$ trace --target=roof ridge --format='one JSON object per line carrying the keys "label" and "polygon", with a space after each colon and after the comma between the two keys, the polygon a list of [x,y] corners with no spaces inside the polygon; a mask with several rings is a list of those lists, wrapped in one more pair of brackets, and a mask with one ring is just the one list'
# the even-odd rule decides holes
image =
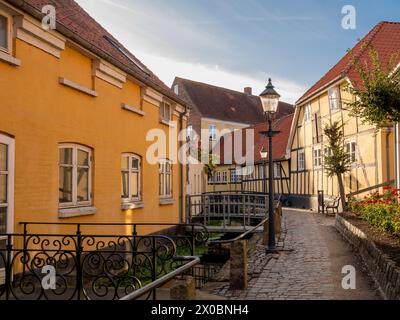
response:
{"label": "roof ridge", "polygon": [[176,79],[177,79],[190,82],[199,84],[207,86],[221,89],[226,91],[233,92],[235,93],[244,95],[249,97],[253,97],[257,98],[258,96],[252,94],[250,95],[243,92],[227,88],[203,82],[180,77],[176,77]]}

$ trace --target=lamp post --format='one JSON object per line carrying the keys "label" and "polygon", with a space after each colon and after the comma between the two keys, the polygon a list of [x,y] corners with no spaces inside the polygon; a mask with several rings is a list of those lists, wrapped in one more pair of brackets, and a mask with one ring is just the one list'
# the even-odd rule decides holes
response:
{"label": "lamp post", "polygon": [[268,151],[263,146],[260,151],[260,155],[263,162],[263,189],[262,187],[263,193],[267,193],[267,189],[266,184],[267,180],[266,175],[266,164],[268,155]]}
{"label": "lamp post", "polygon": [[268,246],[267,253],[276,251],[275,229],[274,218],[274,181],[273,160],[273,156],[272,149],[273,151],[272,140],[273,136],[277,133],[273,131],[272,121],[273,117],[277,110],[279,102],[280,96],[275,90],[270,78],[266,87],[264,91],[260,94],[260,98],[264,113],[266,117],[266,121],[268,125],[268,131],[264,133],[266,133],[268,137],[269,147],[268,156],[269,176],[268,174],[269,184],[268,192],[269,196],[269,219],[268,223],[269,229],[268,236],[269,234],[268,242]]}

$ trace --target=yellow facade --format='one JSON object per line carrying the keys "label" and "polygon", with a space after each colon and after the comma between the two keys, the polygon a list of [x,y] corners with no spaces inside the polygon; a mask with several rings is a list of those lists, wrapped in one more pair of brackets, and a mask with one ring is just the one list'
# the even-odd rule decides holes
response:
{"label": "yellow facade", "polygon": [[[165,132],[167,139],[172,134],[173,152],[177,152],[177,137],[168,124],[160,122],[159,105],[167,99],[175,109],[171,120],[176,122],[176,129],[179,129],[179,112],[183,113],[186,108],[127,74],[115,67],[108,73],[115,77],[101,77],[94,73],[97,64],[105,61],[51,30],[50,34],[65,40],[65,48],[59,49],[59,58],[45,50],[44,41],[42,48],[33,45],[31,41],[23,40],[15,33],[12,40],[13,50],[10,56],[20,61],[20,66],[0,58],[0,135],[9,136],[15,140],[15,184],[13,192],[14,209],[13,216],[14,224],[7,232],[21,232],[20,221],[73,222],[108,222],[129,223],[154,222],[178,223],[184,208],[180,208],[180,181],[185,181],[184,172],[180,178],[179,164],[175,162],[172,167],[172,200],[161,202],[159,195],[159,165],[146,162],[146,151],[153,142],[145,139],[147,132],[156,128]],[[94,214],[63,219],[59,217],[59,148],[60,143],[74,143],[89,147],[92,151],[92,205]],[[123,153],[134,153],[142,158],[141,198],[142,208],[123,210],[121,206],[121,157]],[[52,226],[34,230],[38,232],[68,232],[63,226]],[[129,111],[122,108],[122,104],[132,106],[140,112]],[[91,228],[92,232],[111,232],[111,229]],[[152,232],[160,227],[146,227],[141,232]],[[174,158],[167,147],[168,158]],[[187,119],[183,117],[182,128]],[[25,19],[33,20],[22,13]],[[59,78],[67,79],[67,84]]]}
{"label": "yellow facade", "polygon": [[[337,179],[328,177],[324,168],[323,159],[327,141],[323,134],[324,125],[337,121],[344,125],[344,143],[355,143],[355,160],[352,164],[350,172],[344,176],[346,194],[356,193],[359,197],[372,190],[367,190],[383,183],[390,182],[394,177],[394,154],[393,150],[394,142],[393,128],[383,128],[378,130],[373,126],[365,124],[358,117],[349,117],[349,112],[346,108],[346,103],[352,102],[355,98],[347,91],[348,83],[347,79],[343,79],[332,85],[331,88],[339,88],[340,92],[341,107],[336,110],[331,110],[329,100],[328,89],[321,92],[296,106],[296,115],[292,129],[292,138],[290,146],[291,170],[291,193],[297,206],[316,208],[318,190],[323,190],[326,196],[335,196],[339,194]],[[302,151],[305,156],[305,165],[303,169],[299,162],[299,155]],[[316,158],[314,150],[321,150],[321,165]],[[308,106],[311,106],[311,119],[307,122],[306,115]],[[320,134],[316,134],[316,114],[319,119]]]}

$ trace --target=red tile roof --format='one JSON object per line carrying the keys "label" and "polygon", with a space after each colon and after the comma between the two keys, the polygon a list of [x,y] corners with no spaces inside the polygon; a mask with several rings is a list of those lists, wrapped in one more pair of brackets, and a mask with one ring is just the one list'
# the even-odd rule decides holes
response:
{"label": "red tile roof", "polygon": [[[242,136],[242,150],[237,151],[239,155],[246,156],[246,140],[247,130],[254,130],[254,141],[249,147],[249,154],[253,154],[255,164],[262,161],[260,153],[263,146],[265,150],[269,150],[268,138],[261,132],[267,131],[267,125],[265,121],[250,127],[242,129],[240,133],[232,133],[223,137],[220,142],[214,149],[214,153],[219,155],[221,165],[222,164],[231,164],[229,160],[225,163],[224,155],[225,151],[225,144],[232,145],[232,154],[237,147],[236,143],[236,138]],[[281,132],[273,137],[273,160],[281,160],[285,159],[287,146],[294,114],[293,113],[277,119],[273,123],[273,129]],[[234,162],[234,154],[231,160]]]}
{"label": "red tile roof", "polygon": [[[173,85],[178,84],[179,90],[179,96],[186,101],[188,105],[197,110],[203,117],[233,122],[249,124],[256,124],[264,120],[260,98],[256,96],[204,83],[176,77]],[[278,118],[294,112],[293,105],[284,102],[280,102],[276,117]]]}
{"label": "red tile roof", "polygon": [[358,61],[370,63],[369,52],[371,48],[378,52],[380,60],[383,66],[387,64],[393,54],[400,51],[400,22],[389,22],[383,21],[377,25],[362,39],[357,43],[355,47],[351,50],[331,69],[317,82],[299,99],[297,103],[300,103],[310,97],[321,89],[338,79],[347,76],[353,85],[356,86],[360,79],[359,79],[357,71],[353,63],[352,57],[355,57]]}
{"label": "red tile roof", "polygon": [[[146,81],[160,91],[180,103],[185,103],[173,93],[167,85],[166,85],[108,32],[82,8],[74,0],[6,0],[10,3],[31,14],[42,17],[41,11],[43,6],[48,5],[52,5],[56,8],[57,30],[68,38],[69,34],[65,34],[65,30],[67,30],[80,39],[84,41],[88,50],[92,51],[93,47],[101,51],[106,57],[119,62],[126,68],[126,71],[139,80]],[[119,46],[126,54],[121,52],[118,48]]]}

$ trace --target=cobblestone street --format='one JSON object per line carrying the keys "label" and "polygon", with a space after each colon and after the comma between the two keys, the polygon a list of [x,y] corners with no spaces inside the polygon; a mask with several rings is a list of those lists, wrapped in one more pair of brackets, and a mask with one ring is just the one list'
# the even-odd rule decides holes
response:
{"label": "cobblestone street", "polygon": [[[284,210],[283,219],[283,232],[277,245],[284,250],[277,254],[265,256],[264,247],[259,241],[254,247],[249,257],[250,280],[248,289],[243,291],[231,291],[227,283],[218,285],[214,284],[213,294],[221,295],[229,299],[258,299],[262,300],[291,299],[382,299],[379,293],[360,260],[349,245],[334,228],[334,218],[328,218],[317,214],[304,211]],[[356,290],[344,290],[341,285],[344,275],[341,268],[346,265],[353,265],[356,270]]]}

